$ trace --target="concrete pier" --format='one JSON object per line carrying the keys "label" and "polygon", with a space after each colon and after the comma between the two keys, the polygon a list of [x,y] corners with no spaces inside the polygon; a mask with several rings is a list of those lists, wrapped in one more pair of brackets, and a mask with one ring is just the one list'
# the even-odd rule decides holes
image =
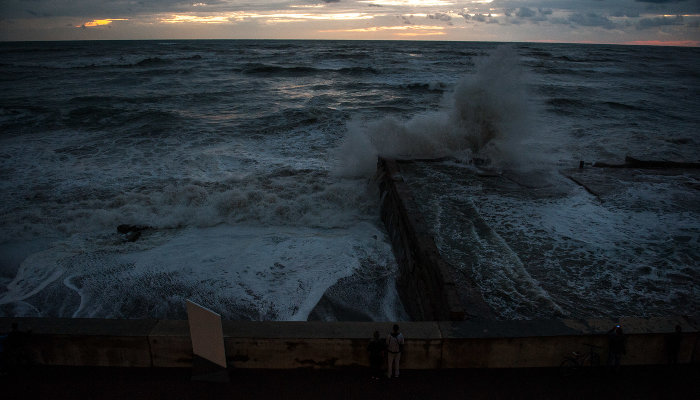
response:
{"label": "concrete pier", "polygon": [[403,180],[398,165],[394,160],[379,158],[378,165],[379,184],[381,196],[381,217],[384,222],[390,237],[399,268],[397,283],[398,292],[405,308],[413,320],[448,320],[457,321],[476,317],[489,318],[493,315],[475,285],[459,288],[463,291],[462,298],[468,298],[467,304],[461,301],[457,291],[457,286],[450,268],[441,256],[408,187]]}

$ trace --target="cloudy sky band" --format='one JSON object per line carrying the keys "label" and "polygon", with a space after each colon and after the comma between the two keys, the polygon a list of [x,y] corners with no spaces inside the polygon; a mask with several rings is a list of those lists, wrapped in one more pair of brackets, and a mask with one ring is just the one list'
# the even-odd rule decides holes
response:
{"label": "cloudy sky band", "polygon": [[192,38],[296,38],[319,39],[412,39],[582,42],[689,45],[700,46],[700,2],[696,0],[523,0],[380,0],[258,1],[219,0],[200,2],[184,2],[176,0],[162,0],[135,2],[124,0],[3,0],[0,6],[0,40],[38,40]]}

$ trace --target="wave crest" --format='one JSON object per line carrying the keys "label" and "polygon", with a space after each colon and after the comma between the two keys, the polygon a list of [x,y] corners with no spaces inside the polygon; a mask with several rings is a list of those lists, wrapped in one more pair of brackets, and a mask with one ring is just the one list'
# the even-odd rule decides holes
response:
{"label": "wave crest", "polygon": [[349,123],[346,137],[337,154],[340,174],[350,176],[371,175],[374,171],[377,156],[405,159],[438,158],[447,156],[471,159],[475,157],[488,159],[492,164],[502,167],[508,165],[520,164],[522,152],[520,146],[526,135],[533,131],[532,111],[525,86],[525,75],[519,64],[519,56],[512,48],[504,46],[496,49],[488,56],[477,61],[475,73],[466,76],[459,80],[452,91],[446,94],[440,109],[416,115],[404,122],[392,116],[370,122],[354,120]]}

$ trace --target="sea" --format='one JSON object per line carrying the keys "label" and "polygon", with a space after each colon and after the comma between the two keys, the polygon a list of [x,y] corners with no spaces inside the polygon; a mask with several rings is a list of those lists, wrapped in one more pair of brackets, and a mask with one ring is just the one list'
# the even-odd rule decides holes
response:
{"label": "sea", "polygon": [[192,300],[232,320],[343,320],[392,321],[409,319],[396,290],[397,264],[379,212],[376,166],[378,156],[397,158],[443,254],[455,269],[477,285],[498,319],[577,318],[697,314],[700,301],[700,172],[691,169],[651,170],[595,168],[593,162],[624,163],[625,157],[700,163],[700,48],[578,44],[368,41],[211,40],[0,42],[0,316],[185,319],[185,300]]}

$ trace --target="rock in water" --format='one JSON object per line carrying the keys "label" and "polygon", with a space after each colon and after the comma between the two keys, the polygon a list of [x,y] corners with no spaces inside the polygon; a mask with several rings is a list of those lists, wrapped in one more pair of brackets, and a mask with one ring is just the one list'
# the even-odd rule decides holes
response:
{"label": "rock in water", "polygon": [[125,236],[126,241],[130,242],[134,242],[139,239],[143,231],[153,229],[152,227],[143,225],[134,225],[122,224],[117,227],[117,231]]}

